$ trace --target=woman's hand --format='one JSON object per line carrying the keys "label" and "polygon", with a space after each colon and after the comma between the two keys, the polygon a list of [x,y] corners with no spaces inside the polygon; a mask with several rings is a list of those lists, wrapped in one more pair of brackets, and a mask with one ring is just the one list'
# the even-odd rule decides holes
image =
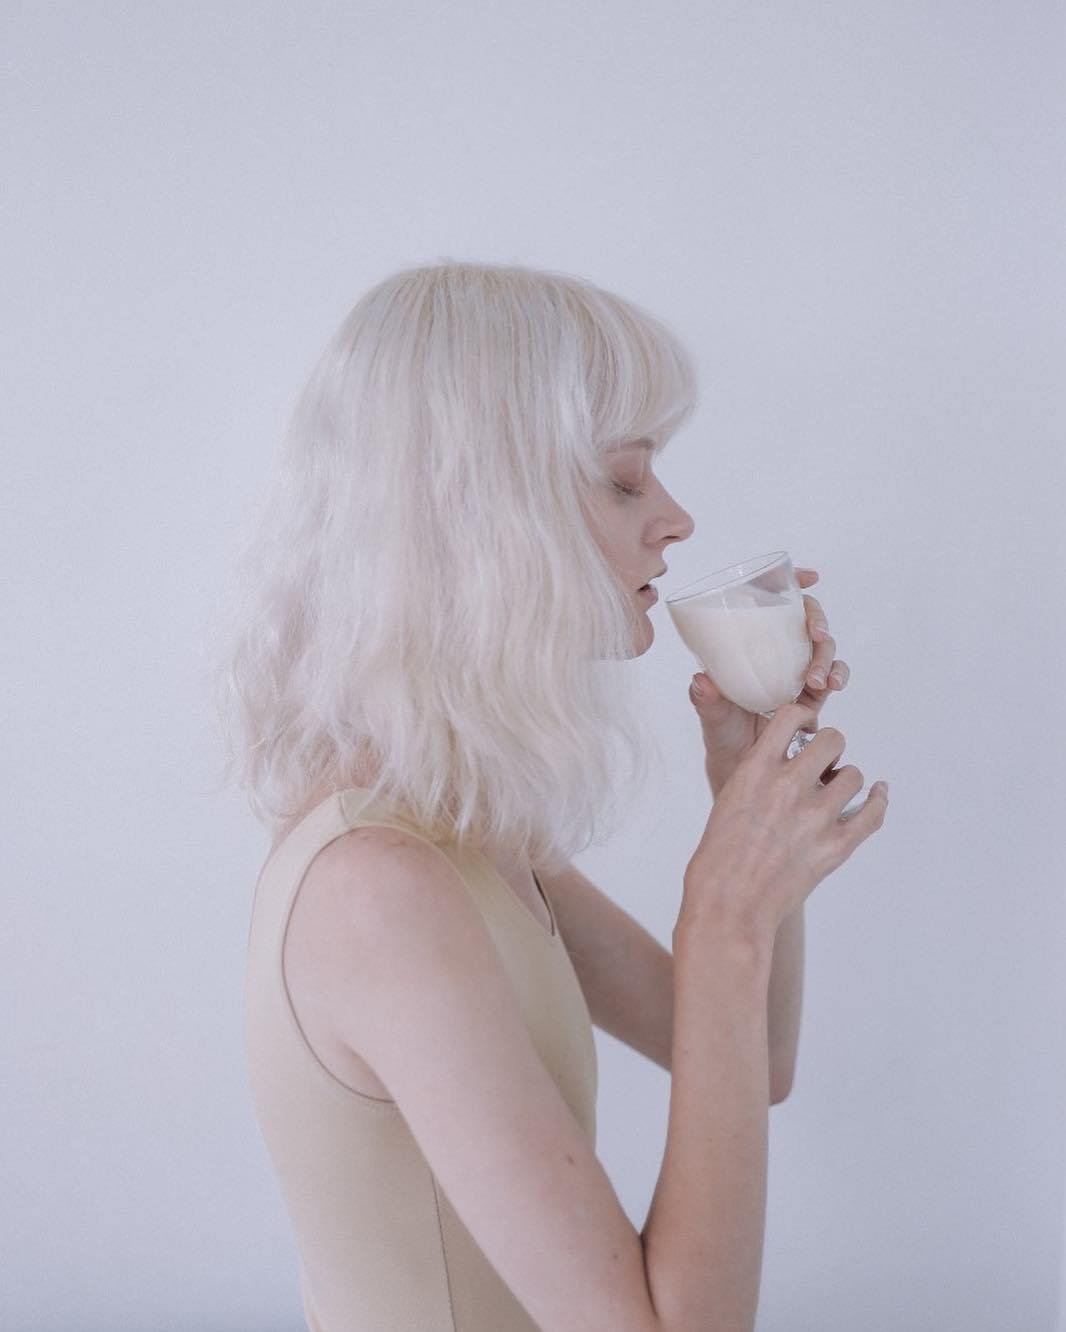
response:
{"label": "woman's hand", "polygon": [[[712,793],[716,796],[735,769],[737,764],[769,724],[769,720],[760,714],[748,712],[723,696],[703,671],[694,676],[705,692],[698,696],[690,686],[690,697],[700,718],[706,750],[706,770]],[[830,690],[843,688],[848,682],[850,670],[845,662],[834,658],[836,643],[828,631],[828,621],[821,604],[812,596],[804,595],[808,630],[815,648],[803,690],[795,701],[818,713]],[[796,577],[800,587],[810,587],[820,576],[812,569],[796,568]],[[822,674],[820,681],[815,678],[820,670]]]}

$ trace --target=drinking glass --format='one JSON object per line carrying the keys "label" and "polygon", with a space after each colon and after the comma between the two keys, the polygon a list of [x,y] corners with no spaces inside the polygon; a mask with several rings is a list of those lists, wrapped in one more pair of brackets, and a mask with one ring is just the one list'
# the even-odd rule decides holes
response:
{"label": "drinking glass", "polygon": [[[781,550],[725,567],[685,585],[664,598],[676,631],[721,693],[742,708],[771,719],[778,708],[796,700],[801,693],[813,653],[803,598],[789,553]],[[788,744],[787,757],[792,758],[806,747],[816,733],[799,729]],[[863,802],[862,791],[842,810],[842,817],[853,813]]]}

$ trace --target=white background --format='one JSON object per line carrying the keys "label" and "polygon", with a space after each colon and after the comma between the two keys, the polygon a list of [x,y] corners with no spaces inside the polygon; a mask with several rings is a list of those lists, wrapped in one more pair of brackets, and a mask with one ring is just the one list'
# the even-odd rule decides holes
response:
{"label": "white background", "polygon": [[[1063,8],[1047,2],[582,3],[319,4],[7,4],[0,18],[5,197],[3,238],[5,849],[3,1288],[0,1323],[12,1332],[291,1332],[301,1326],[293,1241],[250,1106],[239,1043],[242,971],[252,887],[267,844],[239,794],[209,795],[217,758],[202,676],[201,628],[293,399],[326,339],[360,293],[398,267],[448,258],[518,262],[576,272],[647,305],[691,346],[703,379],[702,409],[661,460],[660,475],[697,521],[695,536],[670,550],[666,589],[735,560],[782,548],[810,567],[852,682],[821,714],[847,736],[846,760],[892,783],[888,823],[808,901],[806,983],[797,1078],[791,1098],[771,1111],[770,1194],[758,1332],[1054,1332],[1060,1321],[1064,1189],[1063,588]],[[658,605],[654,646],[635,664],[670,761],[632,826],[577,862],[667,944],[687,863],[710,807],[688,681],[695,664]],[[669,1077],[599,1032],[601,1156],[634,1224],[642,1225],[664,1146]]]}

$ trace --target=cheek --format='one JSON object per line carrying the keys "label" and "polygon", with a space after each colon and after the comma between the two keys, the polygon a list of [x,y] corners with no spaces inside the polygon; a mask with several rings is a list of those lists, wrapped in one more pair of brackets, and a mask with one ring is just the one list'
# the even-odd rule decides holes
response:
{"label": "cheek", "polygon": [[581,511],[589,528],[594,534],[599,532],[602,524],[601,505],[595,494],[582,493],[579,500]]}
{"label": "cheek", "polygon": [[625,569],[626,555],[632,544],[635,519],[632,512],[621,498],[605,491],[597,491],[593,496],[582,496],[581,504],[589,530],[608,565],[628,575]]}
{"label": "cheek", "polygon": [[610,558],[613,542],[613,537],[610,511],[600,499],[586,503],[582,502],[589,530],[601,552],[606,558]]}

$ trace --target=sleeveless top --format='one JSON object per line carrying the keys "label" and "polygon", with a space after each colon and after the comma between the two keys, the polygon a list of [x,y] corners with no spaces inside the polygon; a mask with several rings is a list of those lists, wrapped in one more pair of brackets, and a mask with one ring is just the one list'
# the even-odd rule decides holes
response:
{"label": "sleeveless top", "polygon": [[359,787],[334,793],[307,813],[270,855],[256,887],[249,932],[243,1000],[244,1054],[254,1110],[294,1233],[303,1312],[310,1332],[536,1332],[536,1324],[500,1278],[451,1206],[396,1103],[359,1092],[336,1078],[316,1057],[298,1022],[283,974],[283,947],[290,914],[307,870],[318,852],[353,827],[391,826],[430,842],[450,861],[485,922],[538,1054],[594,1147],[597,1059],[589,1011],[551,909],[551,933],[534,918],[488,859],[474,848],[432,838]]}

